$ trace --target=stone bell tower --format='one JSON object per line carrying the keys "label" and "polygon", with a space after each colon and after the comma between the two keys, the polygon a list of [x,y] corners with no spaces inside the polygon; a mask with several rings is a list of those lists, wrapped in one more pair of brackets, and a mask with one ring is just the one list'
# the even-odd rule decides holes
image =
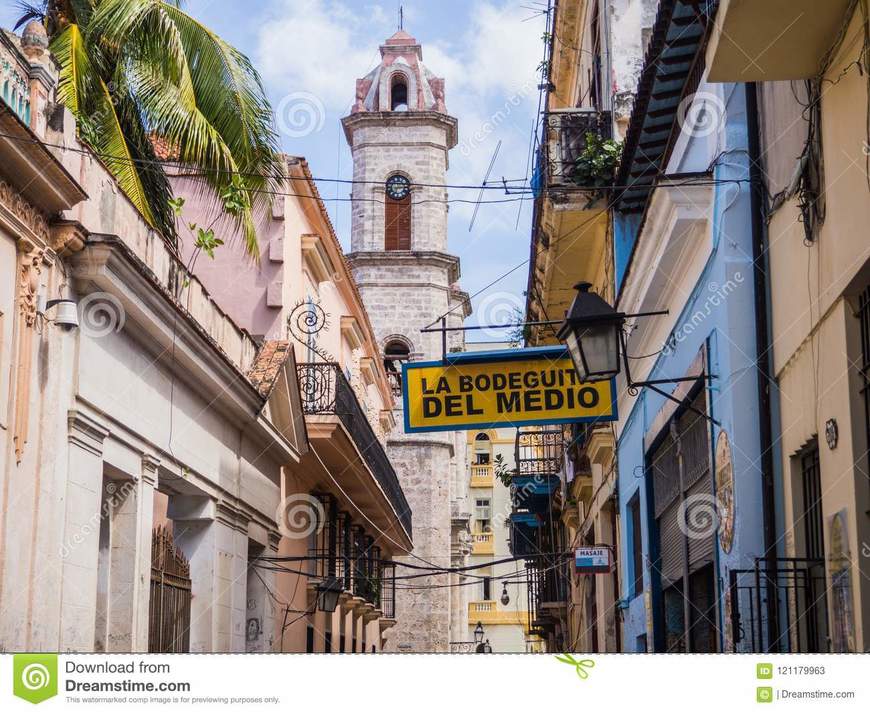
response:
{"label": "stone bell tower", "polygon": [[[387,450],[413,512],[413,556],[405,560],[424,567],[422,560],[442,568],[462,563],[451,557],[451,532],[469,511],[462,496],[465,473],[465,435],[451,432],[404,434],[401,407],[401,385],[398,377],[403,360],[436,360],[442,357],[441,334],[421,333],[421,329],[449,311],[448,326],[460,326],[470,311],[466,294],[458,288],[459,259],[447,253],[447,191],[445,187],[449,151],[457,144],[457,120],[446,113],[443,79],[436,77],[424,66],[421,44],[401,29],[380,46],[381,62],[365,77],[356,81],[356,98],[351,114],[342,121],[353,159],[352,251],[348,258],[395,383],[398,428],[388,437]],[[467,615],[450,588],[442,587],[453,579],[443,575],[397,582],[397,626],[387,634],[388,651],[447,651],[451,633],[467,632]],[[447,350],[462,348],[464,341],[461,332],[449,332]],[[398,566],[397,575],[419,573]]]}

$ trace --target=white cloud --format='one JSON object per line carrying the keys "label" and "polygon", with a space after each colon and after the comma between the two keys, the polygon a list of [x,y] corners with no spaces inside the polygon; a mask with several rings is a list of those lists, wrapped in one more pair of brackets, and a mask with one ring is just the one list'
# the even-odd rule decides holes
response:
{"label": "white cloud", "polygon": [[350,107],[354,98],[355,79],[364,75],[378,60],[377,48],[384,38],[379,36],[386,23],[384,11],[380,5],[364,5],[355,10],[343,3],[324,0],[280,0],[271,6],[269,16],[259,34],[257,46],[257,65],[266,83],[278,97],[289,92],[308,92],[318,97],[329,110],[341,112]]}

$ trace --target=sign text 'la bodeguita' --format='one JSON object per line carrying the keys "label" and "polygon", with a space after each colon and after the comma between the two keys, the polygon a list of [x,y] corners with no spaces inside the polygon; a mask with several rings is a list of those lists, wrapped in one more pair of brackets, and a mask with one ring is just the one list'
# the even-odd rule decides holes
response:
{"label": "sign text 'la bodeguita'", "polygon": [[404,367],[405,431],[410,432],[475,428],[479,426],[514,425],[592,420],[612,420],[616,416],[612,382],[581,383],[570,359],[561,350],[553,351],[532,350],[479,354],[444,362],[410,363]]}
{"label": "sign text 'la bodeguita'", "polygon": [[550,410],[573,409],[577,406],[590,409],[597,407],[602,399],[599,390],[590,384],[581,384],[574,369],[570,367],[566,369],[545,369],[538,372],[528,371],[515,371],[504,374],[462,374],[458,376],[458,393],[453,394],[453,386],[446,376],[439,377],[436,383],[429,383],[426,377],[421,377],[424,417],[484,415],[484,407],[475,405],[475,397],[480,402],[487,392],[494,392],[497,414],[512,414]]}

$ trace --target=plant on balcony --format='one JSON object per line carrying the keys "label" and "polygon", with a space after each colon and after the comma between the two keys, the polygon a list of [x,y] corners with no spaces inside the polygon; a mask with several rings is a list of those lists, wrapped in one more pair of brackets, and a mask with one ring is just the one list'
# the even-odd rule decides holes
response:
{"label": "plant on balcony", "polygon": [[596,190],[599,194],[612,185],[621,158],[623,143],[605,138],[595,132],[586,132],[585,137],[585,147],[574,162],[572,177],[573,181],[581,186]]}
{"label": "plant on balcony", "polygon": [[516,468],[509,468],[502,454],[497,454],[494,459],[494,473],[496,477],[505,487],[510,487],[514,475],[516,475]]}

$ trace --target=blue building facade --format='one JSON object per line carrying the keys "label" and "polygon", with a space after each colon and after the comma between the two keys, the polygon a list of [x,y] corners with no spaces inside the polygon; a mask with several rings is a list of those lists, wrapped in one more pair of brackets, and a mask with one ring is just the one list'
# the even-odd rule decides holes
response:
{"label": "blue building facade", "polygon": [[618,310],[629,313],[668,309],[668,314],[630,320],[627,347],[633,380],[683,379],[678,383],[629,390],[622,374],[617,446],[623,651],[745,651],[749,643],[741,640],[740,603],[747,595],[740,578],[765,554],[765,527],[770,527],[768,493],[763,492],[764,453],[757,364],[760,350],[754,266],[746,85],[706,83],[703,78],[705,23],[689,18],[690,6],[664,2],[660,8],[626,141],[613,215],[614,265]]}

